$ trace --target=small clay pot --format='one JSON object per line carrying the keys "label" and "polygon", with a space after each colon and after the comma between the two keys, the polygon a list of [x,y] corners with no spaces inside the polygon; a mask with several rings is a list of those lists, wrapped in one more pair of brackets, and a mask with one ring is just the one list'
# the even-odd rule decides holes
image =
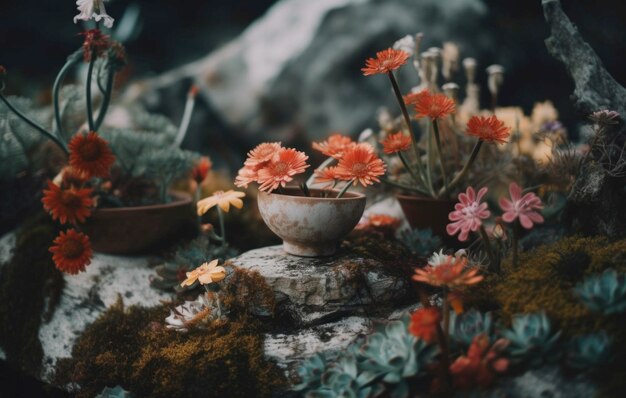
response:
{"label": "small clay pot", "polygon": [[450,222],[448,218],[449,213],[453,211],[456,201],[447,199],[436,199],[424,197],[404,195],[397,195],[398,200],[406,218],[412,228],[419,229],[425,229],[430,228],[434,234],[447,241],[448,236],[446,230],[446,225]]}
{"label": "small clay pot", "polygon": [[[346,192],[342,198],[330,197],[323,198],[323,194],[328,191],[310,189],[311,197],[304,197],[299,188],[284,188],[284,194],[259,192],[258,203],[260,213],[267,226],[277,235],[283,239],[283,247],[286,252],[293,255],[307,257],[313,257],[330,256],[336,252],[340,242],[358,223],[365,209],[366,197],[362,193]],[[339,191],[332,191],[329,196],[336,196]]]}
{"label": "small clay pot", "polygon": [[145,206],[97,209],[93,211],[91,216],[84,225],[81,225],[81,230],[89,236],[93,250],[101,253],[114,254],[138,254],[147,252],[174,235],[190,223],[193,223],[194,218],[191,195],[183,192],[171,192],[172,202],[163,204]]}

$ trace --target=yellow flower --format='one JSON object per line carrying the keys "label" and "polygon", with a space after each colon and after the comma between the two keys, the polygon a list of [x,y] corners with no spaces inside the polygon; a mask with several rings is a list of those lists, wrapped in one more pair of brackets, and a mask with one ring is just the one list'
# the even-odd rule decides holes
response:
{"label": "yellow flower", "polygon": [[203,285],[209,284],[215,282],[220,282],[225,278],[226,274],[225,268],[222,266],[217,266],[219,260],[214,260],[209,263],[204,263],[194,270],[186,273],[187,278],[181,284],[182,287],[186,286],[190,286],[194,284],[197,280]]}
{"label": "yellow flower", "polygon": [[243,201],[239,198],[245,197],[245,192],[231,190],[227,191],[217,191],[213,193],[214,194],[197,202],[197,214],[200,216],[204,214],[213,207],[217,205],[225,212],[229,212],[230,206],[231,205],[238,209],[243,208]]}

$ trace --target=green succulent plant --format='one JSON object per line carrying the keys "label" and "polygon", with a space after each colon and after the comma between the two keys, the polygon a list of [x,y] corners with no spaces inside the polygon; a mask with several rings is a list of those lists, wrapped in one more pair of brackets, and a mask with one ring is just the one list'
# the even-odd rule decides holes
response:
{"label": "green succulent plant", "polygon": [[376,397],[380,395],[384,392],[384,387],[378,383],[373,383],[376,377],[374,373],[366,371],[360,371],[356,356],[349,354],[339,358],[321,377],[321,384],[319,388],[308,391],[305,395],[306,398],[363,398]]}
{"label": "green succulent plant", "polygon": [[442,242],[440,238],[433,234],[432,230],[430,228],[426,229],[411,229],[403,231],[401,235],[401,239],[405,246],[418,255],[422,256],[426,256],[434,252],[437,248],[441,247]]}
{"label": "green succulent plant", "polygon": [[459,346],[458,348],[466,348],[470,346],[475,336],[482,334],[487,335],[492,343],[495,339],[494,332],[494,324],[492,314],[488,312],[484,314],[474,309],[472,309],[458,315],[453,311],[450,316],[450,330],[449,334],[451,338],[451,342]]}
{"label": "green succulent plant", "polygon": [[297,371],[298,375],[300,379],[300,383],[294,386],[294,390],[299,391],[310,389],[318,389],[321,385],[322,376],[327,367],[328,361],[325,355],[321,353],[317,353],[303,361]]}
{"label": "green succulent plant", "polygon": [[543,310],[542,312],[527,314],[517,314],[513,316],[512,324],[512,328],[501,332],[501,336],[511,341],[507,349],[508,354],[514,362],[523,362],[532,367],[537,367],[545,363],[553,363],[559,360],[560,354],[558,345],[561,332],[553,332],[550,322]]}
{"label": "green succulent plant", "polygon": [[612,349],[612,339],[604,332],[592,334],[577,337],[572,340],[568,354],[567,361],[568,366],[576,369],[585,370],[591,368],[597,368],[605,366],[611,362],[613,354]]}
{"label": "green succulent plant", "polygon": [[613,269],[607,269],[602,274],[586,278],[583,282],[577,285],[574,290],[576,294],[590,310],[607,315],[618,313],[626,311],[626,276],[620,275]]}
{"label": "green succulent plant", "polygon": [[105,387],[100,394],[99,394],[94,398],[133,398],[134,396],[129,392],[125,390],[120,386],[117,386],[113,388]]}

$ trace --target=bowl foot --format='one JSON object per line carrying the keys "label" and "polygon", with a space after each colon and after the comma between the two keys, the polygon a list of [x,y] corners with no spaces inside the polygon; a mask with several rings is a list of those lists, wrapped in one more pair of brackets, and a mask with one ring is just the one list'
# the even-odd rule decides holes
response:
{"label": "bowl foot", "polygon": [[300,243],[283,241],[283,248],[286,253],[293,255],[303,257],[321,257],[330,256],[336,253],[338,249],[338,243],[327,243],[313,246],[309,245],[304,245]]}

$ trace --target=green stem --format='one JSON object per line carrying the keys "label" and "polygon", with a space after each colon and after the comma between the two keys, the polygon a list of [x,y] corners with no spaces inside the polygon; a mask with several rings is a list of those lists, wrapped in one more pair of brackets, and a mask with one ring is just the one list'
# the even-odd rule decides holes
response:
{"label": "green stem", "polygon": [[95,132],[95,125],[93,115],[92,103],[91,90],[91,86],[93,70],[96,58],[92,55],[91,60],[90,60],[87,73],[86,86],[86,101],[87,115],[89,130]]}
{"label": "green stem", "polygon": [[418,177],[408,163],[402,152],[397,152],[397,154],[404,166],[407,170],[413,179],[418,185],[420,182],[419,175]]}
{"label": "green stem", "polygon": [[429,120],[428,128],[427,135],[428,133],[427,140],[427,153],[426,172],[427,186],[430,191],[432,196],[435,197],[437,196],[434,191],[434,188],[432,180],[432,173],[431,169],[433,161],[433,151],[432,134],[430,134],[431,127],[432,121]]}
{"label": "green stem", "polygon": [[[201,197],[201,187],[199,183],[198,182],[194,195],[194,199],[196,207],[197,209],[197,203],[200,201]],[[198,231],[201,231],[202,220],[202,216],[198,215],[197,216],[197,223]]]}
{"label": "green stem", "polygon": [[430,193],[424,190],[417,187],[408,186],[403,184],[398,183],[394,181],[390,180],[386,178],[381,178],[382,182],[391,186],[403,189],[409,191],[417,193],[428,196],[430,195]]}
{"label": "green stem", "polygon": [[446,196],[448,193],[447,175],[446,174],[443,158],[443,154],[440,136],[438,124],[438,120],[436,118],[433,123],[435,140],[439,156],[439,161],[441,169],[442,176],[443,182],[444,192],[442,196]]}
{"label": "green stem", "polygon": [[4,86],[0,88],[0,98],[11,111],[17,116],[30,126],[36,130],[41,134],[52,141],[68,156],[69,153],[64,143],[57,137],[49,132],[39,124],[29,118],[11,104],[7,98],[3,95],[2,91],[4,88]]}
{"label": "green stem", "polygon": [[393,73],[391,70],[388,74],[396,99],[400,107],[404,120],[406,126],[411,136],[412,140],[412,147],[416,157],[416,161],[418,169],[422,184],[425,186],[425,182],[424,173],[421,162],[421,158],[417,142],[417,137],[412,127],[410,118],[405,104],[398,84]]}
{"label": "green stem", "polygon": [[489,237],[484,227],[485,226],[480,225],[479,230],[480,234],[486,250],[490,261],[490,265],[489,269],[494,272],[498,273],[500,272],[500,268],[499,264],[496,259]]}
{"label": "green stem", "polygon": [[[483,140],[478,140],[474,147],[468,160],[461,171],[455,176],[448,186],[449,191],[454,187],[463,179],[470,169],[476,158],[478,154],[483,143]],[[439,191],[441,196],[444,192],[444,187]]]}
{"label": "green stem", "polygon": [[[320,171],[327,167],[331,165],[335,160],[333,157],[328,157],[324,162],[320,164],[315,171]],[[314,183],[315,179],[315,172],[313,172],[310,177],[306,180],[306,183],[307,187]]]}
{"label": "green stem", "polygon": [[66,76],[69,71],[79,60],[75,57],[70,57],[66,63],[62,68],[56,78],[53,87],[53,103],[55,118],[57,129],[58,135],[61,137],[66,137],[63,131],[62,120],[60,109],[59,95],[61,86]]}
{"label": "green stem", "polygon": [[221,236],[222,240],[222,247],[226,247],[226,242],[225,225],[223,212],[219,206],[217,206],[218,217],[219,219]]}
{"label": "green stem", "polygon": [[518,257],[518,229],[516,224],[512,224],[512,259],[513,269],[517,269]]}
{"label": "green stem", "polygon": [[443,301],[442,305],[443,319],[443,328],[444,336],[446,340],[446,345],[448,345],[449,328],[450,316],[450,305],[448,297],[449,288],[445,285],[443,288]]}
{"label": "green stem", "polygon": [[341,198],[354,182],[355,180],[354,178],[347,183],[346,184],[343,188],[339,193],[336,198]]}
{"label": "green stem", "polygon": [[103,98],[97,120],[95,121],[94,132],[98,130],[102,124],[105,118],[109,106],[112,93],[115,72],[114,72],[113,68],[109,67],[109,71],[107,75],[106,87],[103,94]]}

